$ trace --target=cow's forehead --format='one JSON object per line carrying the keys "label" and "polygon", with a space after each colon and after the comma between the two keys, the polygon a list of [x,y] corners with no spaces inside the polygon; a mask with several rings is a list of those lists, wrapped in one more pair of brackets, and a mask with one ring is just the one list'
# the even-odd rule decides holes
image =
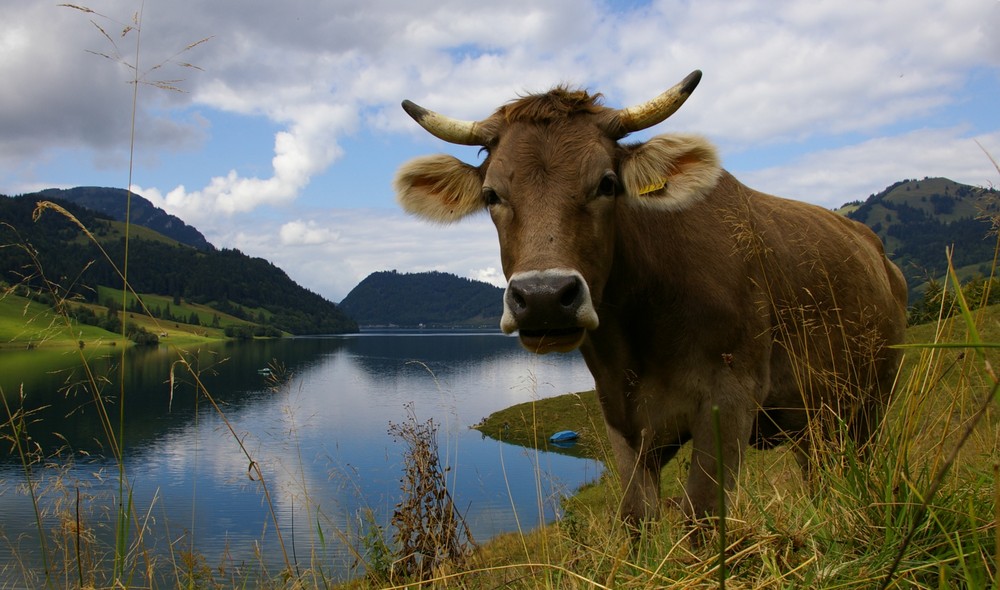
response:
{"label": "cow's forehead", "polygon": [[584,178],[602,174],[614,165],[613,159],[617,146],[616,142],[605,135],[597,126],[582,117],[578,120],[536,123],[516,123],[508,126],[500,133],[492,152],[487,177],[498,175],[509,180],[512,175],[524,180],[543,181],[554,175]]}

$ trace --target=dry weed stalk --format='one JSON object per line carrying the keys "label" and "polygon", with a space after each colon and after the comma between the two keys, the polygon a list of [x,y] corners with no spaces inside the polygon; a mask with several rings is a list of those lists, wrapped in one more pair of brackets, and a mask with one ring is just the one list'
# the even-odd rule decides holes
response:
{"label": "dry weed stalk", "polygon": [[447,485],[445,471],[440,462],[437,440],[437,426],[432,418],[422,423],[418,422],[411,403],[406,405],[407,417],[402,423],[390,423],[388,432],[394,439],[407,445],[404,454],[404,471],[401,481],[402,498],[396,507],[391,521],[396,530],[395,537],[397,558],[393,566],[393,578],[400,579],[414,578],[426,580],[446,564],[461,567],[475,544],[463,515],[457,511]]}

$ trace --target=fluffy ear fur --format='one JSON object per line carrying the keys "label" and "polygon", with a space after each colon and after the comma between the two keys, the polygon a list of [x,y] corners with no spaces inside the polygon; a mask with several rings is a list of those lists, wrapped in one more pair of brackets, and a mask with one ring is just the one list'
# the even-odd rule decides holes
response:
{"label": "fluffy ear fur", "polygon": [[721,173],[718,155],[713,145],[707,140],[698,136],[677,134],[655,136],[643,144],[637,146],[623,159],[620,172],[629,203],[665,210],[680,211],[698,202],[711,192],[715,186]]}
{"label": "fluffy ear fur", "polygon": [[416,158],[403,165],[398,171],[393,183],[399,204],[408,212],[426,219],[442,223],[451,223],[484,208],[484,203],[481,195],[482,183],[478,169],[451,156],[440,154]]}

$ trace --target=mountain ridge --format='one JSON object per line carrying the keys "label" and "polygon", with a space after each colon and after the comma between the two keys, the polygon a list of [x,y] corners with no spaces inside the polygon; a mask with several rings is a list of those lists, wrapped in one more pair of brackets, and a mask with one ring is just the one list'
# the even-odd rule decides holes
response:
{"label": "mountain ridge", "polygon": [[51,199],[56,199],[73,203],[93,211],[106,214],[116,221],[126,222],[126,208],[132,224],[148,228],[168,237],[201,250],[214,250],[215,248],[200,231],[177,217],[168,213],[140,195],[131,192],[131,203],[128,200],[130,192],[124,189],[86,186],[67,189],[45,189],[36,193]]}

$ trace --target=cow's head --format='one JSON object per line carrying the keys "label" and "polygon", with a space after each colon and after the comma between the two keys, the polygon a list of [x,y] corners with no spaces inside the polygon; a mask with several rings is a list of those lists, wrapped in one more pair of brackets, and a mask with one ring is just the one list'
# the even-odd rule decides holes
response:
{"label": "cow's head", "polygon": [[610,272],[614,252],[616,208],[637,206],[678,211],[692,205],[713,189],[720,171],[715,149],[705,140],[694,136],[661,135],[641,144],[625,145],[618,142],[628,134],[660,123],[679,108],[698,84],[702,73],[695,71],[679,84],[647,103],[622,110],[603,107],[596,96],[563,88],[515,100],[480,122],[456,121],[404,100],[403,107],[424,129],[447,142],[484,147],[488,156],[478,168],[445,154],[417,158],[402,166],[393,182],[400,204],[409,212],[437,222],[450,222],[487,208],[498,232],[503,270],[508,280],[501,327],[506,334],[518,331],[523,346],[535,352],[568,351],[580,346],[588,330],[598,328],[601,296]]}

